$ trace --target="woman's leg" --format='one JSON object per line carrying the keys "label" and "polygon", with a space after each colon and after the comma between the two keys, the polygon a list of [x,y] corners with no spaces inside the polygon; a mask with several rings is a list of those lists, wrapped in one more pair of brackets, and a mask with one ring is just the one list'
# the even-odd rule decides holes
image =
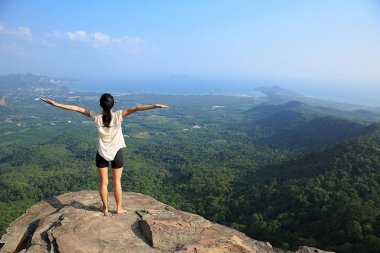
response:
{"label": "woman's leg", "polygon": [[103,206],[102,210],[105,215],[108,213],[108,188],[107,190],[108,182],[108,168],[106,167],[102,167],[104,168],[98,168],[98,173],[100,177],[100,190],[99,190],[102,201],[103,202]]}
{"label": "woman's leg", "polygon": [[117,209],[116,213],[124,213],[125,211],[122,207],[122,196],[121,179],[123,167],[120,168],[112,168],[112,177],[113,181],[114,195],[116,203]]}

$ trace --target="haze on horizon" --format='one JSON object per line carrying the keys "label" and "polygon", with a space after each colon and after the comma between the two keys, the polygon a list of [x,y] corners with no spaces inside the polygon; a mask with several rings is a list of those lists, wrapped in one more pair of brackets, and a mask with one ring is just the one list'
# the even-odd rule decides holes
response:
{"label": "haze on horizon", "polygon": [[380,4],[377,0],[289,1],[223,1],[212,0],[208,1],[115,1],[111,3],[104,1],[85,2],[79,1],[62,1],[22,0],[18,1],[4,0],[0,2],[0,75],[15,73],[30,73],[87,80],[99,79],[104,81],[128,79],[144,79],[155,80],[176,77],[186,77],[190,80],[209,80],[220,81],[227,85],[251,84],[256,87],[262,85],[279,85],[308,95],[348,102],[380,106],[376,95],[380,93]]}

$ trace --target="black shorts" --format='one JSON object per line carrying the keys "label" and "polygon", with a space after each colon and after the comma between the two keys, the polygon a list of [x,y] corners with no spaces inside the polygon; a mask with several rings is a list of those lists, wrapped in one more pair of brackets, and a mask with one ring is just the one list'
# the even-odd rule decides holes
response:
{"label": "black shorts", "polygon": [[[123,154],[122,149],[119,149],[119,150],[116,154],[113,161],[111,161],[111,166],[113,169],[118,168],[122,168],[123,166]],[[101,157],[97,151],[96,156],[96,165],[98,168],[102,168],[107,167],[107,169],[109,165],[109,161],[105,160],[102,156]]]}

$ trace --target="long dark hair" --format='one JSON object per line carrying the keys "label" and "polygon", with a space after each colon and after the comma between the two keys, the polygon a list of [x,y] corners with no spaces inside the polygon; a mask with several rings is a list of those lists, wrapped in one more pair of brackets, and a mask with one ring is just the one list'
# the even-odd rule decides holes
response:
{"label": "long dark hair", "polygon": [[100,105],[103,109],[103,114],[102,118],[104,127],[105,127],[109,128],[111,120],[112,120],[111,109],[114,105],[114,99],[112,95],[108,93],[103,93],[100,99]]}

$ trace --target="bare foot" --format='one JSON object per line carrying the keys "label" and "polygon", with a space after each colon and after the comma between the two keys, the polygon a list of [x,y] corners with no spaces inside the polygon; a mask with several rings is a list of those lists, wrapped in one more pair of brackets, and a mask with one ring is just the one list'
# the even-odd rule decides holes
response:
{"label": "bare foot", "polygon": [[108,216],[109,212],[108,214],[108,209],[103,207],[102,206],[101,210],[104,214],[104,216]]}
{"label": "bare foot", "polygon": [[125,209],[121,208],[119,209],[117,209],[116,213],[119,214],[124,213],[127,211]]}

